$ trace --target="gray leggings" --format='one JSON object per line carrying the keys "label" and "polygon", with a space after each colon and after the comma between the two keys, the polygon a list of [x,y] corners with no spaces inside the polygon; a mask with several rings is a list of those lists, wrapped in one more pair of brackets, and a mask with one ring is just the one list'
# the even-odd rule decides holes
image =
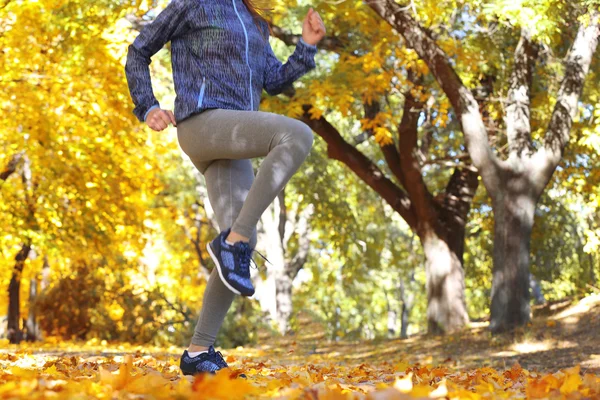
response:
{"label": "gray leggings", "polygon": [[[205,178],[209,199],[221,231],[231,228],[234,232],[250,238],[250,244],[253,249],[256,244],[256,226],[261,216],[306,158],[312,146],[313,136],[311,129],[305,124],[297,120],[277,114],[263,112],[212,109],[190,117],[177,125],[178,140],[181,147]],[[234,298],[234,293],[225,287],[214,269],[206,287],[200,315],[191,344],[208,347],[214,344],[217,333]],[[250,159],[265,156],[255,178]]]}

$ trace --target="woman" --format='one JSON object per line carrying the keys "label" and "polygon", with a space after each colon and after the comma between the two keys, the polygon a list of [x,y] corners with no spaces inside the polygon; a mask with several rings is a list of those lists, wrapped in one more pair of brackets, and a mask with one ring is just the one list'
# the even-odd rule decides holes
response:
{"label": "woman", "polygon": [[[268,41],[269,27],[250,0],[173,0],[154,22],[146,26],[128,49],[125,71],[138,119],[157,131],[164,130],[170,123],[177,127],[178,140],[181,147],[205,178],[210,202],[215,212],[221,233],[206,246],[216,266],[207,283],[201,313],[190,346],[182,355],[180,364],[183,374],[190,375],[202,372],[212,372],[228,367],[221,354],[213,349],[215,338],[235,295],[253,296],[254,292],[249,270],[252,252],[256,243],[256,225],[262,214],[307,157],[313,142],[312,132],[304,123],[284,116],[257,111],[263,88],[270,95],[277,95],[288,85],[315,67],[316,44],[325,36],[325,27],[318,13],[310,9],[303,23],[302,36],[294,52],[284,65],[276,58]],[[173,78],[176,94],[175,113],[161,108],[152,91],[149,66],[152,56],[171,40]],[[255,179],[250,159],[265,156]]]}

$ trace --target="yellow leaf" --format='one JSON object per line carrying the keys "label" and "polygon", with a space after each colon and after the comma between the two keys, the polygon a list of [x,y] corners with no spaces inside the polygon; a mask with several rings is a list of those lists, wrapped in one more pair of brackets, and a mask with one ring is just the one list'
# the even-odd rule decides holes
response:
{"label": "yellow leaf", "polygon": [[446,381],[445,379],[440,382],[440,383],[437,388],[432,391],[429,393],[429,397],[434,398],[446,397],[448,394],[448,390],[446,385]]}
{"label": "yellow leaf", "polygon": [[408,393],[412,390],[413,386],[412,378],[414,373],[410,372],[406,377],[402,378],[397,378],[393,386],[395,389],[403,393]]}
{"label": "yellow leaf", "polygon": [[405,361],[402,361],[400,362],[394,366],[395,371],[404,372],[410,367],[410,364],[409,363]]}
{"label": "yellow leaf", "polygon": [[563,383],[560,388],[560,392],[563,394],[568,394],[577,391],[582,383],[582,379],[579,374],[570,374],[568,375],[567,375]]}
{"label": "yellow leaf", "polygon": [[322,111],[319,109],[313,106],[309,111],[310,115],[310,118],[315,120],[320,119],[322,115]]}
{"label": "yellow leaf", "polygon": [[193,392],[191,399],[222,399],[226,400],[231,399],[243,399],[250,394],[257,393],[258,389],[245,379],[239,378],[230,379],[230,371],[225,369],[219,371],[214,375],[201,374],[196,376],[192,385]]}
{"label": "yellow leaf", "polygon": [[381,146],[383,146],[388,145],[393,143],[392,135],[387,128],[383,127],[378,127],[376,128],[375,129],[375,139],[377,143]]}

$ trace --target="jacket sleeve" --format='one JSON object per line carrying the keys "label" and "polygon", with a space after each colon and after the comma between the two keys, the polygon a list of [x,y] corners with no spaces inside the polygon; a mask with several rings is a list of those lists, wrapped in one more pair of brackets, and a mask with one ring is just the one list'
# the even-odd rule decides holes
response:
{"label": "jacket sleeve", "polygon": [[189,28],[186,18],[190,11],[185,0],[174,0],[158,15],[154,21],[143,28],[132,44],[128,48],[125,71],[130,93],[135,106],[133,112],[140,121],[144,122],[149,111],[160,105],[155,97],[152,89],[149,65],[151,61],[151,57],[155,54],[169,41],[186,33]]}
{"label": "jacket sleeve", "polygon": [[285,64],[277,59],[268,40],[266,42],[266,64],[264,80],[264,88],[269,95],[276,95],[282,92],[285,87],[289,85],[309,71],[315,68],[315,64],[314,57],[317,52],[317,47],[306,43],[300,39],[293,54],[289,58]]}

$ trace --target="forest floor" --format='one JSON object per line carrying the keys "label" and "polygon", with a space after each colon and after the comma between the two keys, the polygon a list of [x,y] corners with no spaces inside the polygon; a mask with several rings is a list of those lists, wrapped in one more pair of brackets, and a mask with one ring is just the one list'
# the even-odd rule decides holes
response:
{"label": "forest floor", "polygon": [[455,369],[468,369],[486,366],[503,370],[518,362],[522,368],[544,372],[551,372],[581,364],[582,372],[600,375],[600,295],[593,295],[576,302],[567,299],[535,308],[533,321],[528,328],[509,334],[492,336],[488,330],[488,323],[471,323],[470,328],[455,334],[443,336],[417,335],[406,339],[384,340],[367,342],[363,341],[351,342],[347,341],[333,342],[324,341],[322,334],[302,335],[292,338],[282,338],[258,347],[281,362],[297,363],[308,354],[322,355],[335,362],[369,363],[401,359],[412,364],[417,363],[450,366]]}
{"label": "forest floor", "polygon": [[[252,347],[223,350],[231,369],[213,376],[182,377],[177,369],[181,348],[159,348],[121,344],[47,342],[42,344],[3,345],[0,351],[0,398],[42,398],[171,399],[297,398],[306,399],[398,399],[421,398],[472,399],[519,398],[576,399],[600,399],[600,294],[575,302],[567,300],[536,309],[531,326],[521,332],[491,337],[485,323],[473,324],[462,332],[442,337],[422,335],[403,340],[359,341],[327,341],[319,328],[306,321],[298,335],[284,338],[272,338]],[[236,378],[242,372],[248,379]]]}

